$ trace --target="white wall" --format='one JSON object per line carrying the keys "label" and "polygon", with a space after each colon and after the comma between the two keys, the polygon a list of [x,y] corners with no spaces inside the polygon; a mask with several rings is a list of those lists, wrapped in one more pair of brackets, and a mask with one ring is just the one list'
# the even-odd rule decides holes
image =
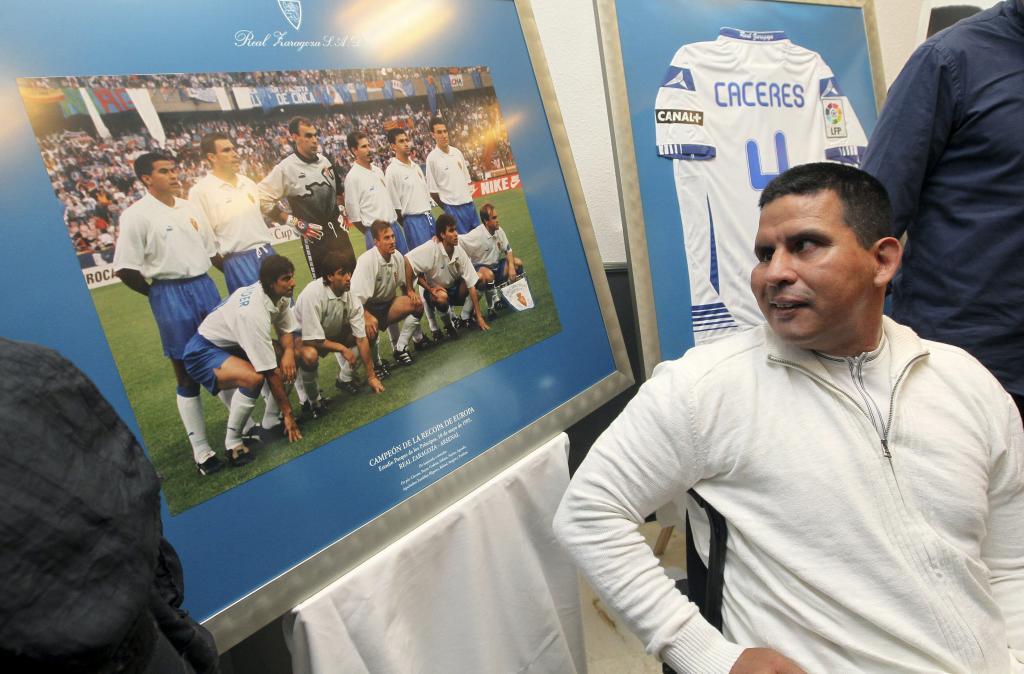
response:
{"label": "white wall", "polygon": [[[625,252],[612,159],[611,144],[597,39],[596,22],[592,0],[533,0],[533,7],[588,206],[603,259],[607,263],[625,263]],[[891,83],[915,47],[922,0],[875,0],[883,67],[887,84]],[[628,8],[628,2],[621,2],[620,7]]]}

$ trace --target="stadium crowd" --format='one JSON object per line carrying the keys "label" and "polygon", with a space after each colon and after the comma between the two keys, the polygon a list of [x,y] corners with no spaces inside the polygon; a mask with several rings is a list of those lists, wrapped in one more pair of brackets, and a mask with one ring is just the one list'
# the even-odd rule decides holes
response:
{"label": "stadium crowd", "polygon": [[[68,232],[84,267],[109,262],[117,236],[119,214],[144,193],[130,167],[136,155],[159,148],[140,120],[131,130],[115,132],[113,139],[95,138],[87,133],[66,131],[37,138],[54,192],[64,206]],[[242,161],[242,173],[259,182],[281,158],[292,152],[286,122],[295,112],[294,107],[268,114],[257,111],[227,112],[212,120],[209,113],[174,114],[163,120],[167,141],[165,149],[176,155],[185,192],[207,172],[198,143],[203,134],[218,130],[234,138]],[[412,160],[422,165],[434,144],[428,126],[432,114],[426,96],[406,99],[368,102],[336,107],[309,115],[319,128],[320,151],[333,163],[340,178],[346,176],[353,160],[344,140],[350,131],[358,129],[367,133],[376,152],[375,161],[383,170],[392,156],[386,136],[387,130],[396,125],[404,127],[412,140]],[[455,93],[454,104],[441,109],[452,133],[451,143],[464,152],[472,180],[482,180],[495,170],[515,165],[495,93],[491,90]]]}

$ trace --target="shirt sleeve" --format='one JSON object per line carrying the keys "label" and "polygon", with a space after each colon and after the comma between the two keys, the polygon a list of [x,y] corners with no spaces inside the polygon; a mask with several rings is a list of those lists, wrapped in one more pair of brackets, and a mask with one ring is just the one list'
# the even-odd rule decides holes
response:
{"label": "shirt sleeve", "polygon": [[439,189],[434,178],[434,173],[436,169],[434,154],[432,150],[427,156],[426,165],[426,175],[425,175],[428,193],[439,193]]}
{"label": "shirt sleeve", "polygon": [[375,270],[372,261],[367,253],[363,253],[358,259],[352,277],[350,285],[350,291],[358,304],[363,305],[373,294],[375,282]]}
{"label": "shirt sleeve", "polygon": [[277,367],[277,356],[272,342],[270,314],[254,298],[252,304],[239,316],[237,337],[239,345],[244,351],[254,369],[258,372],[267,372]]}
{"label": "shirt sleeve", "polygon": [[716,155],[717,149],[704,125],[704,112],[700,97],[708,95],[699,91],[697,73],[684,47],[678,51],[663,78],[657,94],[655,106],[655,132],[658,155],[668,158],[700,160],[713,159]]}
{"label": "shirt sleeve", "polygon": [[926,44],[914,52],[890,89],[879,120],[873,132],[861,167],[876,177],[887,188],[893,208],[893,234],[898,237],[909,231],[916,219],[919,199],[929,170],[943,153],[948,139],[955,125],[962,97],[956,85],[957,71],[955,61],[939,46]]}
{"label": "shirt sleeve", "polygon": [[357,177],[352,174],[352,170],[356,167],[353,164],[353,167],[346,176],[344,183],[345,204],[346,212],[351,222],[360,222],[368,227],[373,223],[364,222],[360,211],[359,198],[359,189],[357,183]]}
{"label": "shirt sleeve", "polygon": [[994,448],[989,483],[989,511],[986,524],[987,534],[982,543],[982,557],[989,571],[992,591],[1006,624],[1008,644],[1012,656],[1020,663],[1024,664],[1024,433],[1019,412],[1009,396],[999,391],[1004,398],[1007,420],[1004,446]]}
{"label": "shirt sleeve", "polygon": [[278,203],[281,198],[285,196],[284,172],[280,163],[272,169],[270,173],[261,180],[257,187],[259,196],[261,210],[264,215],[268,215],[273,211],[278,208]]}
{"label": "shirt sleeve", "polygon": [[387,190],[393,204],[397,210],[402,210],[402,206],[400,186],[401,180],[398,170],[393,170],[389,165],[389,170],[385,171],[385,182]]}
{"label": "shirt sleeve", "polygon": [[662,658],[677,671],[728,672],[743,649],[727,640],[700,615],[698,607],[677,591],[638,529],[646,516],[694,486],[705,469],[692,419],[696,394],[695,387],[676,361],[659,365],[651,379],[643,385],[624,411],[597,440],[571,481],[554,519],[554,531],[603,601],[621,617],[644,643],[648,653]]}
{"label": "shirt sleeve", "polygon": [[434,243],[431,241],[420,245],[410,251],[406,257],[409,261],[415,275],[416,274],[426,274],[430,269],[433,256],[433,252],[428,244]]}
{"label": "shirt sleeve", "polygon": [[834,74],[824,61],[818,59],[818,65],[815,75],[818,90],[817,95],[820,112],[821,133],[824,137],[824,159],[859,166],[867,144],[867,139],[853,106],[843,93]]}
{"label": "shirt sleeve", "polygon": [[[322,322],[321,308],[315,298],[303,291],[295,306],[297,317],[301,327],[303,339],[316,340],[321,340],[325,338]],[[315,279],[306,287],[311,287],[319,281]],[[316,291],[311,289],[311,293]]]}
{"label": "shirt sleeve", "polygon": [[275,322],[275,328],[279,338],[282,334],[295,332],[299,329],[299,325],[292,307],[289,306],[279,313]]}
{"label": "shirt sleeve", "polygon": [[466,282],[467,288],[471,288],[475,286],[478,281],[478,274],[473,266],[469,256],[465,250],[455,246],[455,257],[459,259],[462,270],[461,278]]}
{"label": "shirt sleeve", "polygon": [[131,211],[125,211],[119,221],[120,231],[116,242],[113,263],[115,271],[126,269],[141,271],[144,263],[145,249],[145,242],[143,232],[144,228]]}
{"label": "shirt sleeve", "polygon": [[361,339],[366,337],[365,330],[364,310],[362,305],[353,297],[349,307],[348,319],[351,331],[354,337]]}

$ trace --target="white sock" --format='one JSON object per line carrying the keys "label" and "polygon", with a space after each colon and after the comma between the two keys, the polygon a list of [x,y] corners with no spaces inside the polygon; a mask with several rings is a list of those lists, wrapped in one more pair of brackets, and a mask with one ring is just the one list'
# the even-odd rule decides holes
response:
{"label": "white sock", "polygon": [[337,377],[338,381],[344,382],[348,382],[352,381],[354,373],[354,368],[347,361],[342,358],[339,358],[339,372]]}
{"label": "white sock", "polygon": [[305,401],[301,399],[314,400],[320,400],[320,393],[318,385],[318,369],[314,368],[313,370],[308,371],[304,369],[299,369],[299,384],[296,388],[297,393],[300,394],[300,403]]}
{"label": "white sock", "polygon": [[431,332],[436,332],[438,329],[437,321],[435,316],[435,312],[434,308],[424,304],[428,325]]}
{"label": "white sock", "polygon": [[414,315],[410,315],[404,319],[401,328],[400,335],[396,343],[395,348],[400,351],[406,350],[410,338],[419,324],[419,318]]}
{"label": "white sock", "polygon": [[487,288],[488,300],[490,308],[494,308],[494,305],[500,300],[499,294],[494,283],[487,284]]}
{"label": "white sock", "polygon": [[230,410],[228,416],[225,438],[225,448],[230,450],[242,444],[240,429],[249,427],[250,418],[257,399],[249,397],[240,391],[233,396]]}
{"label": "white sock", "polygon": [[400,340],[401,330],[402,326],[396,323],[388,326],[388,332],[391,342],[393,349],[396,348]]}
{"label": "white sock", "polygon": [[207,441],[205,427],[205,420],[200,396],[186,397],[179,394],[177,398],[177,407],[189,441],[191,445],[195,462],[201,464],[215,454]]}
{"label": "white sock", "polygon": [[267,430],[277,427],[281,422],[280,415],[280,409],[276,399],[271,392],[268,384],[265,383],[262,392],[265,402],[265,408],[261,424],[262,428]]}
{"label": "white sock", "polygon": [[304,404],[309,399],[306,393],[302,378],[305,372],[302,368],[297,368],[298,374],[294,388],[300,405]]}
{"label": "white sock", "polygon": [[231,401],[235,393],[235,389],[228,389],[226,390],[221,390],[216,396],[225,406],[229,411],[231,406]]}
{"label": "white sock", "polygon": [[468,296],[462,308],[461,314],[460,318],[464,321],[468,321],[470,316],[471,306],[472,308],[472,300]]}

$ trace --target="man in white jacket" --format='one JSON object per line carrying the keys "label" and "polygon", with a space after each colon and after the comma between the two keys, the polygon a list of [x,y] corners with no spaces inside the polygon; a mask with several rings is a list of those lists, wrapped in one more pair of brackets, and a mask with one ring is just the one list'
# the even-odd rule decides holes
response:
{"label": "man in white jacket", "polygon": [[[900,265],[901,244],[888,234],[892,212],[884,188],[866,173],[840,164],[808,164],[785,171],[763,191],[750,285],[768,324],[692,350],[677,361],[662,363],[619,418],[600,437],[577,472],[555,518],[555,531],[599,594],[643,640],[648,650],[680,672],[1024,672],[1024,435],[1016,407],[993,377],[960,348],[924,340],[882,315],[886,286]],[[692,487],[728,521],[722,633],[715,631],[662,571],[637,528],[647,514],[685,494]]]}

